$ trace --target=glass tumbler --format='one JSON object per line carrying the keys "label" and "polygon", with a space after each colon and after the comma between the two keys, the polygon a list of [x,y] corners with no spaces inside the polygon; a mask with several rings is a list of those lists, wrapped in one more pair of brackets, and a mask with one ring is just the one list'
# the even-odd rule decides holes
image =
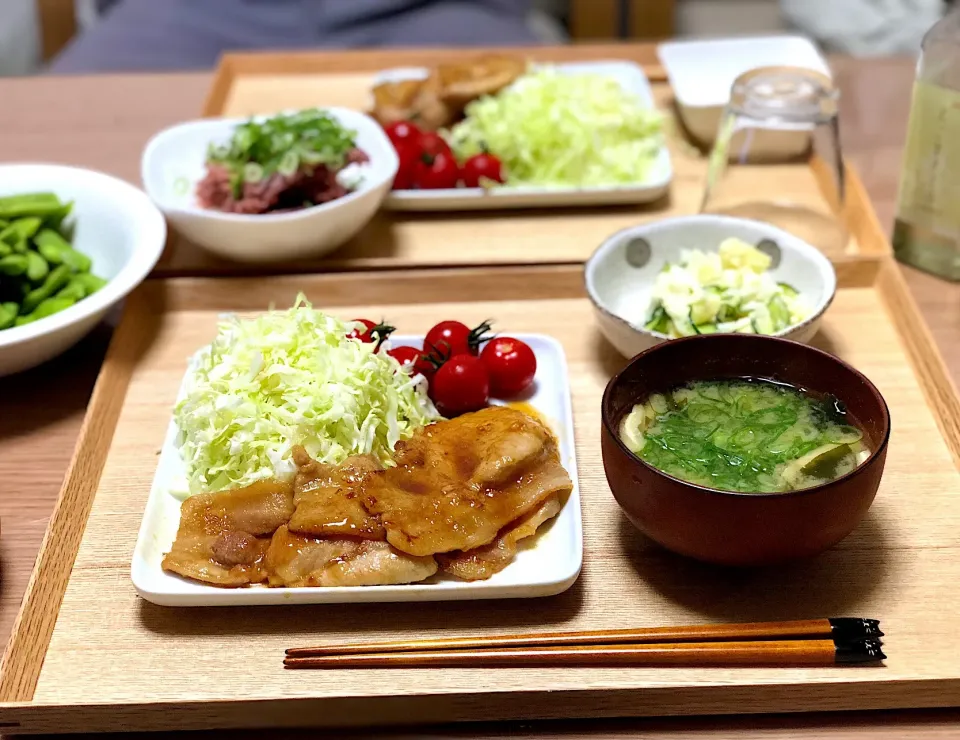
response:
{"label": "glass tumbler", "polygon": [[762,67],[739,76],[732,86],[730,100],[724,112],[710,158],[701,212],[724,214],[768,222],[800,237],[830,256],[845,254],[850,249],[845,210],[845,177],[839,138],[838,107],[839,92],[827,76],[812,70],[790,67]]}

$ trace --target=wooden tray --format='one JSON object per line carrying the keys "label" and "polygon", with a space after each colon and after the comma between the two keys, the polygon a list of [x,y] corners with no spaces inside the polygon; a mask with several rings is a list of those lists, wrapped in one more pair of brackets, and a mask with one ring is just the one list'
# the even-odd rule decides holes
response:
{"label": "wooden tray", "polygon": [[[889,402],[894,424],[885,477],[875,503],[865,522],[837,548],[810,562],[758,572],[712,568],[670,555],[639,536],[620,513],[605,482],[599,451],[600,397],[607,379],[625,363],[598,334],[577,267],[508,268],[355,274],[243,279],[150,281],[134,294],[114,339],[0,673],[0,726],[14,733],[373,724],[587,716],[674,715],[947,706],[960,703],[960,632],[955,628],[960,576],[960,406],[944,366],[891,257],[840,262],[838,296],[825,318],[818,342],[870,375]],[[504,329],[550,333],[562,342],[569,360],[581,483],[585,545],[584,574],[568,593],[547,599],[475,603],[244,608],[179,610],[154,606],[137,598],[128,576],[132,551],[172,404],[188,355],[212,337],[217,312],[288,304],[301,289],[319,305],[344,315],[385,315],[404,331],[422,332],[441,315],[474,321],[493,315]],[[815,669],[436,669],[351,672],[286,672],[280,667],[283,648],[324,640],[478,634],[516,631],[838,616],[871,616],[883,619],[890,659],[884,667]]]}
{"label": "wooden tray", "polygon": [[[699,207],[706,175],[706,155],[688,143],[674,114],[670,89],[661,67],[655,61],[654,44],[512,50],[542,61],[575,61],[618,58],[641,63],[652,83],[655,100],[668,117],[668,140],[674,172],[670,195],[650,205],[526,211],[479,212],[456,214],[380,213],[357,237],[326,258],[285,264],[251,265],[225,261],[173,234],[155,272],[156,276],[274,274],[339,270],[489,265],[582,264],[609,234],[629,226],[670,216],[695,213]],[[203,114],[233,116],[273,112],[282,108],[334,105],[366,110],[376,71],[387,67],[432,65],[444,59],[462,58],[462,50],[417,51],[328,55],[322,53],[225,55],[219,69]],[[802,163],[779,166],[759,166],[741,174],[744,189],[792,194],[798,202],[819,200],[820,180],[815,169]],[[857,173],[847,168],[848,216],[852,237],[846,254],[876,256],[890,251]]]}

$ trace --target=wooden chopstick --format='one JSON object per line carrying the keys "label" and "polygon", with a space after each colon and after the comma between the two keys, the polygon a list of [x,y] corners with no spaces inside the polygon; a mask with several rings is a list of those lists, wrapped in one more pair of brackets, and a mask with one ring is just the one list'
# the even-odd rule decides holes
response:
{"label": "wooden chopstick", "polygon": [[463,638],[444,638],[427,640],[334,644],[288,649],[285,655],[292,658],[396,652],[526,647],[658,643],[705,642],[834,638],[850,641],[883,637],[877,620],[857,618],[836,618],[798,621],[641,628],[591,631],[501,635]]}
{"label": "wooden chopstick", "polygon": [[834,639],[734,641],[722,642],[684,642],[641,644],[549,646],[374,653],[285,658],[283,666],[293,669],[403,668],[416,667],[500,667],[624,665],[629,666],[829,666],[840,664],[869,663],[884,660],[879,641],[871,638],[856,643],[840,642]]}

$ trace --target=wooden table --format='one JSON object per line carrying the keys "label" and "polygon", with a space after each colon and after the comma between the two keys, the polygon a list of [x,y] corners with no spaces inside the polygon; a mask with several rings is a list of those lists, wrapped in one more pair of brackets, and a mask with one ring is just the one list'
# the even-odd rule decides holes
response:
{"label": "wooden table", "polygon": [[[188,74],[19,79],[0,80],[0,95],[6,114],[0,118],[0,161],[51,161],[96,168],[139,184],[140,151],[147,138],[159,128],[198,115],[212,77],[208,73]],[[103,326],[75,349],[46,366],[14,378],[0,380],[0,570],[0,640],[6,642],[80,428],[85,409],[110,334]],[[960,710],[885,713],[855,713],[791,716],[550,723],[546,725],[491,726],[437,730],[430,737],[480,737],[703,738],[952,737],[960,721]],[[848,158],[858,167],[883,224],[888,227],[892,221],[914,62],[906,59],[859,61],[836,58],[833,66],[843,94],[843,141]],[[960,288],[905,268],[908,281],[955,380],[960,376]],[[413,733],[381,733],[377,736],[414,737]]]}

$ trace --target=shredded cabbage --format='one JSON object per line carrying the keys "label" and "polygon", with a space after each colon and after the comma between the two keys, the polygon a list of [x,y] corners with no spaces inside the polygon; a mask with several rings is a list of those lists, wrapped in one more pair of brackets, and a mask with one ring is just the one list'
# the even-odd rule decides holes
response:
{"label": "shredded cabbage", "polygon": [[568,187],[608,186],[642,182],[649,178],[651,167],[662,145],[662,117],[621,86],[615,79],[595,74],[565,74],[552,67],[543,67],[529,73],[497,95],[480,98],[467,105],[465,119],[449,131],[450,143],[462,160],[485,149],[499,158],[506,169],[507,184],[513,186]]}
{"label": "shredded cabbage", "polygon": [[373,353],[376,346],[345,337],[358,323],[340,321],[313,309],[301,295],[292,309],[285,311],[272,310],[254,318],[224,317],[212,344],[197,353],[188,374],[182,399],[175,407],[174,416],[178,429],[177,443],[186,468],[190,494],[246,486],[259,479],[292,476],[296,469],[290,457],[291,446],[301,443],[316,460],[337,464],[352,454],[371,454],[389,466],[395,444],[439,416],[426,394],[426,382],[419,376],[412,376],[386,353]]}

